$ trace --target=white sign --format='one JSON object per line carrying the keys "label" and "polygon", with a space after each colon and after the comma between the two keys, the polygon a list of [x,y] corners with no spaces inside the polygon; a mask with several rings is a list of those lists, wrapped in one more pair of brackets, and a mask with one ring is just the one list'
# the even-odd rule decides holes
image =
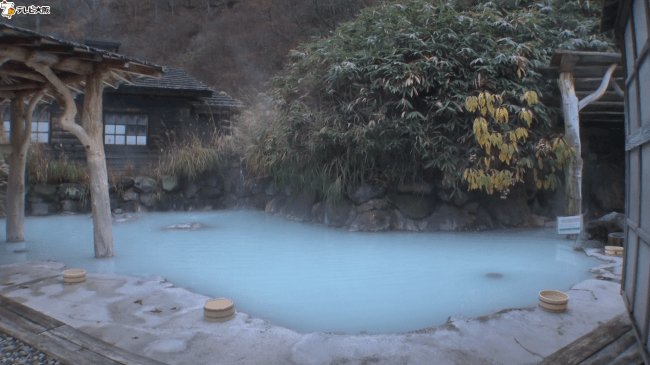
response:
{"label": "white sign", "polygon": [[577,234],[581,232],[583,223],[583,219],[582,215],[576,215],[578,216],[557,217],[557,234]]}

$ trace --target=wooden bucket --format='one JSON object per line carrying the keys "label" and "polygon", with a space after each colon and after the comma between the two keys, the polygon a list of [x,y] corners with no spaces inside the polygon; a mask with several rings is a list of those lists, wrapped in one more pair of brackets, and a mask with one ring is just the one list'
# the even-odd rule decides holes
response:
{"label": "wooden bucket", "polygon": [[567,308],[569,297],[567,294],[559,291],[551,290],[544,290],[539,293],[539,306],[544,310],[551,312],[558,313],[565,312]]}
{"label": "wooden bucket", "polygon": [[611,246],[619,246],[619,247],[623,246],[624,236],[624,232],[613,232],[608,235],[608,245]]}
{"label": "wooden bucket", "polygon": [[82,269],[71,269],[63,271],[63,282],[66,284],[72,284],[84,282],[86,279],[86,271]]}
{"label": "wooden bucket", "polygon": [[605,246],[605,254],[610,256],[621,257],[623,256],[624,251],[624,247],[614,246]]}
{"label": "wooden bucket", "polygon": [[205,320],[213,322],[225,322],[230,320],[235,317],[235,310],[234,305],[232,301],[227,299],[213,299],[206,302],[204,306],[204,316]]}

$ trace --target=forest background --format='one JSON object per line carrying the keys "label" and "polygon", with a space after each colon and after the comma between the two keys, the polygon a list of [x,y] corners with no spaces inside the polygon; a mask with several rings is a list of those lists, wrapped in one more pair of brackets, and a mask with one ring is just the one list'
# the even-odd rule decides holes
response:
{"label": "forest background", "polygon": [[251,88],[260,89],[276,73],[281,70],[291,49],[313,37],[327,36],[339,23],[351,20],[361,9],[376,4],[375,0],[31,0],[27,5],[50,5],[51,14],[14,17],[11,21],[3,18],[3,22],[81,43],[87,38],[98,38],[121,42],[120,53],[131,57],[165,66],[180,66],[205,83],[236,98]]}

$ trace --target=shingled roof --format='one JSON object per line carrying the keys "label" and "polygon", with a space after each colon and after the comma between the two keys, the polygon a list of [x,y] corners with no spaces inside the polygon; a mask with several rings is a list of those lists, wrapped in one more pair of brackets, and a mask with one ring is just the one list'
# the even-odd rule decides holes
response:
{"label": "shingled roof", "polygon": [[155,79],[142,77],[134,80],[133,85],[139,87],[156,88],[180,90],[190,90],[213,91],[211,88],[195,78],[182,68],[178,67],[164,67],[164,76],[159,79]]}
{"label": "shingled roof", "polygon": [[222,108],[237,109],[243,107],[241,103],[227,95],[219,94],[211,88],[199,80],[195,78],[182,68],[178,67],[164,67],[164,76],[159,79],[154,79],[142,77],[134,80],[132,85],[125,85],[124,90],[136,91],[139,89],[150,92],[154,90],[164,90],[168,92],[179,92],[196,97],[200,101],[192,104],[198,106],[205,106],[209,107],[204,112],[209,113],[210,108]]}
{"label": "shingled roof", "polygon": [[200,98],[211,107],[225,108],[243,108],[244,105],[239,101],[230,97],[231,96],[220,94],[215,94],[210,98]]}

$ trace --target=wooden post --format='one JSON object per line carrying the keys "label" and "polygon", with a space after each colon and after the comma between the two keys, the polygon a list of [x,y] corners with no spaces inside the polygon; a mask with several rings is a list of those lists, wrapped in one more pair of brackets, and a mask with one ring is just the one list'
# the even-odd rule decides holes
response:
{"label": "wooden post", "polygon": [[[26,128],[24,114],[24,96],[21,95],[11,100],[10,114],[11,116],[11,130],[10,143],[12,147],[12,152],[9,157],[9,171],[7,191],[6,214],[7,218],[6,225],[7,232],[6,233],[7,242],[20,242],[25,240],[24,216],[25,212],[25,166],[28,143],[24,144],[22,138]],[[31,134],[31,124],[29,128]]]}
{"label": "wooden post", "polygon": [[582,173],[583,163],[581,157],[580,130],[579,129],[579,104],[578,99],[575,93],[573,71],[573,67],[578,60],[577,56],[571,55],[564,55],[561,62],[559,84],[562,96],[565,128],[565,138],[568,145],[576,150],[577,154],[574,160],[570,162],[565,170],[565,214],[569,216],[577,215],[581,214],[582,196]]}
{"label": "wooden post", "polygon": [[25,184],[26,156],[31,141],[32,121],[32,114],[35,107],[44,94],[44,89],[33,95],[28,106],[24,106],[24,101],[27,95],[23,94],[17,95],[11,102],[11,139],[12,152],[9,158],[9,171],[7,193],[6,213],[7,217],[6,226],[6,234],[7,242],[21,242],[25,240]]}
{"label": "wooden post", "polygon": [[91,183],[90,190],[94,229],[95,258],[114,257],[112,226],[108,189],[108,183],[102,134],[102,94],[103,72],[98,68],[101,66],[95,66],[92,73],[86,76],[86,93],[84,103],[84,111],[82,117],[82,125],[76,124],[74,120],[77,110],[74,100],[65,83],[60,80],[48,66],[42,63],[26,63],[26,65],[42,74],[56,89],[59,94],[58,102],[64,108],[64,112],[60,119],[60,125],[67,131],[75,135],[81,142],[86,150],[88,166]]}
{"label": "wooden post", "polygon": [[112,219],[110,210],[109,189],[103,139],[103,117],[102,108],[103,74],[96,65],[95,73],[87,76],[82,117],[82,125],[90,139],[90,147],[86,152],[87,162],[90,178],[90,193],[94,224],[94,237],[95,257],[114,257],[112,226]]}

